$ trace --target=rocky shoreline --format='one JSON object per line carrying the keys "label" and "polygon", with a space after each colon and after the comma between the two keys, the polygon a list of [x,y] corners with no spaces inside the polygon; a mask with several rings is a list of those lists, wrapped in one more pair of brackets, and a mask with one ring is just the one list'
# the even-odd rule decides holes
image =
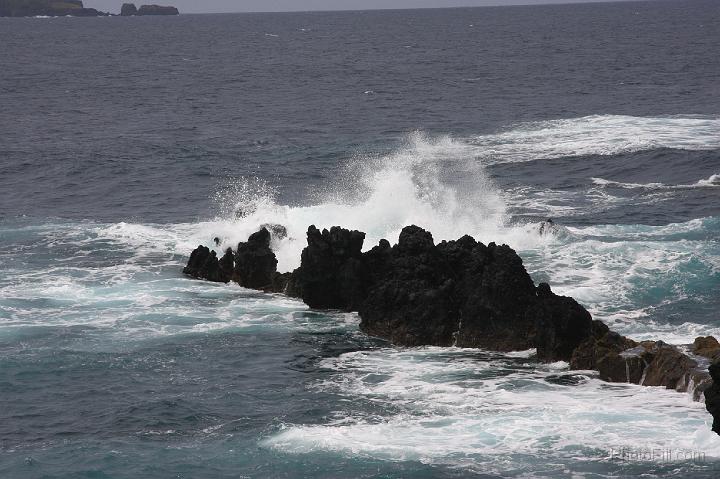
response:
{"label": "rocky shoreline", "polygon": [[[39,16],[58,17],[64,16],[83,17],[116,16],[93,8],[86,8],[81,0],[0,0],[0,17],[35,17]],[[122,5],[120,16],[170,15],[179,15],[178,9],[171,6],[143,5],[138,9],[132,2]]]}
{"label": "rocky shoreline", "polygon": [[289,273],[277,273],[277,260],[271,248],[271,239],[283,237],[284,229],[281,225],[266,225],[235,249],[227,248],[221,258],[207,246],[200,246],[193,251],[184,272],[190,276],[216,282],[236,282],[244,287],[296,297],[315,309],[332,309],[359,312],[361,331],[402,346],[452,346],[487,349],[501,352],[536,348],[539,361],[567,361],[571,369],[597,371],[601,379],[610,382],[657,386],[691,394],[698,402],[704,396],[707,409],[713,417],[713,430],[720,435],[720,361],[720,344],[714,337],[698,337],[692,345],[677,346],[658,341],[635,341],[612,331],[572,298],[556,295],[547,283],[534,284],[517,253],[507,245],[483,244],[468,236],[435,244],[431,234],[415,225],[403,228],[396,246],[383,239],[369,251],[361,252],[366,234],[337,227],[321,231],[311,225],[307,232],[307,247],[302,251],[300,267]]}

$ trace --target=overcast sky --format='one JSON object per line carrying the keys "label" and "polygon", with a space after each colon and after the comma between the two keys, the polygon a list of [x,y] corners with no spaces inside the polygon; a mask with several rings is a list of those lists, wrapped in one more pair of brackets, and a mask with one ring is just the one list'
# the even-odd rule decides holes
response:
{"label": "overcast sky", "polygon": [[[173,5],[179,8],[182,13],[242,12],[265,11],[296,11],[319,10],[350,10],[392,8],[416,8],[439,7],[476,6],[522,4],[562,3],[576,3],[600,0],[147,0],[135,1],[136,5],[156,3],[163,5]],[[111,12],[119,12],[120,7],[123,2],[132,0],[85,0],[85,6]]]}

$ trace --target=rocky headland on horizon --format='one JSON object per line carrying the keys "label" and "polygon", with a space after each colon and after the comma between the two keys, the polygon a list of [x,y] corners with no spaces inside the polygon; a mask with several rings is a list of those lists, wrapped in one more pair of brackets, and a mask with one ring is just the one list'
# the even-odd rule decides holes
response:
{"label": "rocky headland on horizon", "polygon": [[[100,11],[94,8],[86,8],[81,0],[0,0],[0,17],[31,17],[44,16],[53,17],[68,16],[83,17],[116,16],[113,14]],[[132,3],[126,3],[122,5],[120,16],[146,16],[169,15],[180,15],[178,10],[175,6],[142,5],[138,8]]]}

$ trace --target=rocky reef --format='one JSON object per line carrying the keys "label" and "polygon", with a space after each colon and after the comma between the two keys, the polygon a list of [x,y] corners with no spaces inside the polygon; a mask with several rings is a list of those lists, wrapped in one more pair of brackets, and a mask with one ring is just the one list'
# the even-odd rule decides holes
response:
{"label": "rocky reef", "polygon": [[270,247],[273,235],[280,239],[287,232],[277,225],[266,225],[234,250],[228,248],[222,258],[205,246],[198,247],[192,254],[184,272],[193,277],[225,282],[234,281],[245,287],[301,298],[310,308],[355,311],[360,315],[360,330],[402,346],[454,346],[504,351],[535,348],[540,361],[567,361],[572,369],[597,371],[601,380],[669,388],[682,392],[691,391],[697,401],[704,394],[707,408],[714,418],[713,430],[720,434],[720,361],[720,343],[713,337],[697,337],[694,344],[684,348],[657,341],[635,341],[612,331],[601,321],[593,321],[589,312],[572,298],[556,295],[546,283],[534,284],[517,253],[507,245],[483,244],[468,236],[435,244],[431,233],[416,226],[404,227],[395,246],[384,240],[368,251],[362,252],[365,233],[335,227],[321,231],[311,225],[307,232],[307,247],[302,251],[300,267],[290,273],[278,274],[276,257]]}
{"label": "rocky reef", "polygon": [[0,0],[0,17],[22,17],[45,16],[82,16],[87,17],[106,16],[110,14],[91,8],[85,8],[81,0]]}

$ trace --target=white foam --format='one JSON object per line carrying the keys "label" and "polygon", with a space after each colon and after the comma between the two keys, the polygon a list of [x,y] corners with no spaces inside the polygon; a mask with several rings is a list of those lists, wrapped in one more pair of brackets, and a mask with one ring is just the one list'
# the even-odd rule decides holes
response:
{"label": "white foam", "polygon": [[409,136],[404,146],[385,156],[363,156],[355,158],[347,167],[342,177],[319,193],[315,204],[300,206],[279,205],[275,200],[272,188],[256,178],[244,178],[223,186],[215,195],[221,214],[212,221],[190,224],[166,225],[139,225],[123,223],[97,229],[98,235],[139,248],[155,249],[169,253],[187,255],[199,244],[215,247],[212,240],[217,235],[225,241],[217,251],[245,240],[262,225],[269,223],[281,224],[287,228],[288,238],[274,241],[273,247],[278,258],[278,270],[287,272],[298,266],[302,248],[306,245],[306,232],[309,225],[325,228],[337,225],[366,232],[365,250],[371,248],[384,238],[395,243],[403,226],[415,224],[431,231],[436,241],[455,239],[464,234],[469,234],[482,241],[504,242],[519,247],[530,247],[540,241],[539,235],[531,228],[508,225],[504,199],[487,174],[483,164],[472,153],[467,144],[445,137],[430,139],[418,132]]}
{"label": "white foam", "polygon": [[318,425],[288,425],[263,442],[265,446],[292,453],[330,451],[347,455],[397,461],[413,460],[431,464],[445,464],[497,474],[519,467],[510,457],[522,454],[538,459],[537,463],[526,458],[522,461],[538,473],[547,460],[605,460],[620,448],[646,448],[701,451],[709,456],[720,456],[720,437],[709,434],[708,417],[702,404],[692,402],[689,397],[663,388],[651,388],[625,384],[610,384],[573,373],[578,385],[564,386],[551,381],[558,375],[566,374],[567,364],[540,365],[494,355],[482,357],[475,351],[447,348],[417,348],[402,350],[388,349],[348,353],[324,361],[322,365],[337,372],[331,379],[315,384],[318,389],[347,397],[346,407],[327,423]]}
{"label": "white foam", "polygon": [[[504,194],[497,189],[485,170],[485,164],[500,161],[519,161],[582,154],[608,154],[637,149],[662,147],[701,149],[720,147],[720,119],[713,117],[683,117],[647,118],[624,116],[603,115],[518,125],[505,132],[462,140],[446,137],[430,138],[420,133],[409,135],[404,145],[389,154],[380,156],[360,155],[355,157],[331,186],[319,190],[314,202],[301,206],[278,205],[274,189],[256,178],[242,178],[222,186],[214,196],[220,213],[214,220],[200,223],[172,225],[146,225],[120,224],[98,230],[100,236],[143,248],[159,250],[168,254],[187,255],[199,244],[215,247],[212,240],[217,235],[225,241],[218,251],[243,241],[263,224],[276,223],[287,227],[288,238],[274,241],[273,247],[278,257],[280,271],[289,271],[298,266],[307,228],[311,224],[324,228],[338,225],[366,232],[365,250],[371,248],[382,238],[395,242],[402,227],[414,223],[431,231],[436,241],[454,239],[464,234],[470,234],[480,241],[506,243],[519,250],[531,250],[545,243],[534,228],[508,224],[507,195],[513,196],[513,206],[526,206],[539,200],[517,190]],[[575,207],[565,199],[546,197],[536,208],[541,215],[568,214]],[[599,208],[622,201],[598,187],[593,193],[593,207]],[[607,185],[608,180],[596,179],[598,184]],[[715,183],[715,176],[701,182]]]}
{"label": "white foam", "polygon": [[682,189],[701,188],[716,187],[720,186],[720,174],[713,174],[709,178],[699,180],[695,183],[691,184],[669,185],[661,183],[651,182],[653,183],[627,183],[608,180],[601,178],[591,178],[594,184],[604,187],[612,187],[630,189],[636,189],[640,188],[645,189],[668,189],[666,190]]}
{"label": "white foam", "polygon": [[653,319],[655,311],[677,302],[685,301],[691,295],[701,302],[701,295],[710,294],[709,290],[697,290],[702,278],[709,282],[716,281],[720,273],[720,248],[707,238],[715,227],[713,219],[696,219],[687,222],[658,226],[628,225],[608,225],[585,227],[569,227],[570,236],[547,241],[531,251],[524,252],[525,264],[533,275],[546,277],[556,293],[573,297],[589,309],[596,319],[601,319],[620,332],[638,339],[661,339],[671,343],[689,343],[698,335],[719,334],[720,329],[689,321],[680,325],[666,324]]}
{"label": "white foam", "polygon": [[470,139],[470,143],[479,149],[479,154],[493,162],[517,162],[586,155],[609,155],[661,148],[669,148],[689,150],[708,150],[720,148],[720,118],[705,116],[640,117],[620,115],[595,115],[585,117],[518,124],[513,129],[495,134],[477,136]]}

